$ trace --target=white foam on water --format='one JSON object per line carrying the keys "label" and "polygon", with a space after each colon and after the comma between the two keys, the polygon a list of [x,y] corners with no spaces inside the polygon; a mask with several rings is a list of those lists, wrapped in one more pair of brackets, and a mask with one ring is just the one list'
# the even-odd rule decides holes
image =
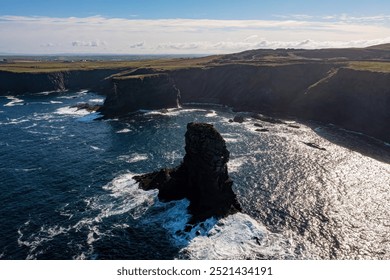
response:
{"label": "white foam on water", "polygon": [[127,128],[125,128],[116,132],[117,133],[127,133],[131,132],[131,130]]}
{"label": "white foam on water", "polygon": [[227,162],[229,173],[239,172],[240,171],[243,164],[248,161],[248,157],[235,157],[237,158],[232,158]]}
{"label": "white foam on water", "polygon": [[104,149],[91,145],[89,146],[94,150],[100,151],[104,151]]}
{"label": "white foam on water", "polygon": [[20,105],[24,105],[24,103],[21,103],[25,101],[23,100],[13,96],[5,96],[7,99],[12,100],[3,106],[10,107]]}
{"label": "white foam on water", "polygon": [[207,113],[205,116],[206,117],[216,117],[217,115],[216,111],[212,110],[212,111]]}
{"label": "white foam on water", "polygon": [[130,155],[123,155],[118,157],[118,159],[122,160],[128,163],[133,163],[143,161],[148,159],[148,155],[146,154],[140,154],[134,153]]}
{"label": "white foam on water", "polygon": [[225,142],[230,143],[234,143],[238,142],[242,140],[242,136],[238,133],[221,133],[221,135],[225,141]]}
{"label": "white foam on water", "polygon": [[24,119],[22,116],[21,118],[9,119],[7,120],[9,121],[1,124],[8,125],[13,125],[22,123],[27,122],[29,122],[29,119]]}
{"label": "white foam on water", "polygon": [[104,98],[94,98],[96,99],[91,99],[87,102],[94,103],[103,103],[104,102]]}
{"label": "white foam on water", "polygon": [[175,161],[183,158],[183,155],[176,151],[169,151],[171,152],[166,152],[164,153],[164,157],[169,160],[170,160],[171,163],[174,163]]}
{"label": "white foam on water", "polygon": [[212,259],[216,260],[221,259],[257,259],[261,258],[266,259],[293,259],[294,255],[291,242],[281,235],[269,232],[264,226],[246,214],[240,213],[236,213],[220,220],[215,223],[211,222],[206,235],[201,234],[192,239],[187,246],[181,250],[184,253],[191,259]]}
{"label": "white foam on water", "polygon": [[75,107],[65,106],[67,107],[62,107],[57,109],[55,112],[55,114],[62,115],[79,116],[85,116],[90,114],[87,110],[83,109],[73,108]]}
{"label": "white foam on water", "polygon": [[108,184],[103,187],[103,189],[109,191],[112,197],[121,199],[120,203],[118,203],[111,205],[103,211],[103,217],[126,213],[128,212],[134,219],[141,217],[145,211],[151,207],[155,202],[157,198],[158,191],[156,190],[145,191],[139,188],[138,189],[138,184],[133,178],[135,174],[129,173],[117,177],[112,181]]}
{"label": "white foam on water", "polygon": [[174,108],[170,108],[162,111],[151,111],[143,110],[145,113],[145,115],[157,115],[174,116],[178,116],[185,113],[196,112],[207,112],[207,110],[201,109],[192,109]]}
{"label": "white foam on water", "polygon": [[51,104],[61,104],[64,102],[58,101],[50,101]]}
{"label": "white foam on water", "polygon": [[46,243],[52,240],[57,236],[68,232],[70,228],[66,228],[56,225],[52,227],[46,226],[47,225],[42,225],[39,231],[32,234],[27,238],[25,238],[22,232],[22,227],[28,227],[31,221],[29,220],[23,224],[17,231],[18,235],[17,241],[19,246],[24,246],[28,248],[29,252],[26,259],[36,259],[38,255],[43,253],[43,251],[40,251],[39,248]]}

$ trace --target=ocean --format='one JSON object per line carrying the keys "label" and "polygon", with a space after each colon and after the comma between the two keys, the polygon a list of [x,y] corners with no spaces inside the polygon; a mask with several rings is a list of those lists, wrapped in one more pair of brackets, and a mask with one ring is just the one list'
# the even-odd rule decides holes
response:
{"label": "ocean", "polygon": [[[76,92],[46,92],[16,96],[0,96],[0,259],[390,259],[390,149],[389,144],[327,124],[292,119],[283,124],[274,124],[249,118],[242,124],[228,122],[236,115],[230,108],[190,104],[182,108],[174,108],[162,111],[138,111],[125,119],[95,120],[100,115],[71,107],[80,102],[102,104],[105,97],[85,90]],[[163,203],[158,200],[156,190],[146,191],[139,189],[132,176],[179,165],[184,155],[184,135],[187,123],[194,121],[212,123],[225,139],[230,152],[229,173],[234,182],[233,188],[243,208],[243,212],[219,219],[211,218],[186,231],[186,223],[191,218],[187,211],[188,201],[184,200]],[[260,126],[268,131],[257,131]]]}

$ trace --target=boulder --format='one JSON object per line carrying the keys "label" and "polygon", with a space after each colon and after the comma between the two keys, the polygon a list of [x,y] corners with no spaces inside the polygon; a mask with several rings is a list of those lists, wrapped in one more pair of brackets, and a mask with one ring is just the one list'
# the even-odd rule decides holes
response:
{"label": "boulder", "polygon": [[146,190],[153,189],[159,189],[159,199],[163,201],[168,201],[186,198],[190,201],[189,210],[193,217],[191,222],[195,222],[202,221],[213,216],[218,217],[222,217],[240,211],[241,207],[232,188],[233,183],[228,174],[227,163],[229,159],[229,152],[226,147],[226,143],[222,137],[212,125],[204,123],[189,123],[187,126],[187,131],[185,135],[185,155],[182,164],[175,168],[169,169],[166,168],[156,172],[134,177],[141,188]]}
{"label": "boulder", "polygon": [[245,120],[245,118],[241,115],[236,115],[233,119],[234,122],[243,123]]}

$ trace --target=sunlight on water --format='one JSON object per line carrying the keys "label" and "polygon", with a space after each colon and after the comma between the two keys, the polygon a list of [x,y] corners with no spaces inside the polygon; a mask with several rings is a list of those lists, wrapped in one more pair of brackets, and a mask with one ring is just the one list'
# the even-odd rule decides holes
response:
{"label": "sunlight on water", "polygon": [[[0,246],[0,258],[11,259],[123,259],[189,259],[390,259],[390,205],[390,183],[389,146],[353,133],[317,123],[291,121],[284,124],[273,124],[249,118],[242,124],[228,122],[235,114],[226,108],[176,108],[165,110],[140,112],[125,120],[94,121],[97,115],[71,107],[80,102],[102,102],[101,97],[86,91],[0,97],[0,132],[3,136],[0,141],[1,213],[2,224]],[[142,191],[132,178],[136,174],[177,166],[184,155],[184,135],[187,123],[193,121],[213,123],[226,141],[230,153],[229,172],[234,182],[234,189],[243,208],[243,212],[220,219],[212,218],[189,228],[187,224],[190,218],[187,199],[165,203],[158,201],[157,191]]]}

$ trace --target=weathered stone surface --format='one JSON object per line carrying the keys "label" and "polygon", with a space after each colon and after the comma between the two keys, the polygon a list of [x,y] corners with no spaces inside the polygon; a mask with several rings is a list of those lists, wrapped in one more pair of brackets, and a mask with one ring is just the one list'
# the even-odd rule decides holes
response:
{"label": "weathered stone surface", "polygon": [[190,204],[189,209],[193,216],[192,222],[204,220],[213,216],[221,217],[242,210],[232,189],[233,183],[228,174],[227,163],[229,159],[229,152],[226,147],[226,143],[222,137],[212,125],[203,123],[189,123],[187,126],[187,131],[185,135],[186,151],[182,164],[176,168],[172,169],[162,169],[156,172],[134,177],[140,183],[140,187],[144,189],[159,189],[159,198],[164,201],[175,200],[185,198],[190,199]]}

